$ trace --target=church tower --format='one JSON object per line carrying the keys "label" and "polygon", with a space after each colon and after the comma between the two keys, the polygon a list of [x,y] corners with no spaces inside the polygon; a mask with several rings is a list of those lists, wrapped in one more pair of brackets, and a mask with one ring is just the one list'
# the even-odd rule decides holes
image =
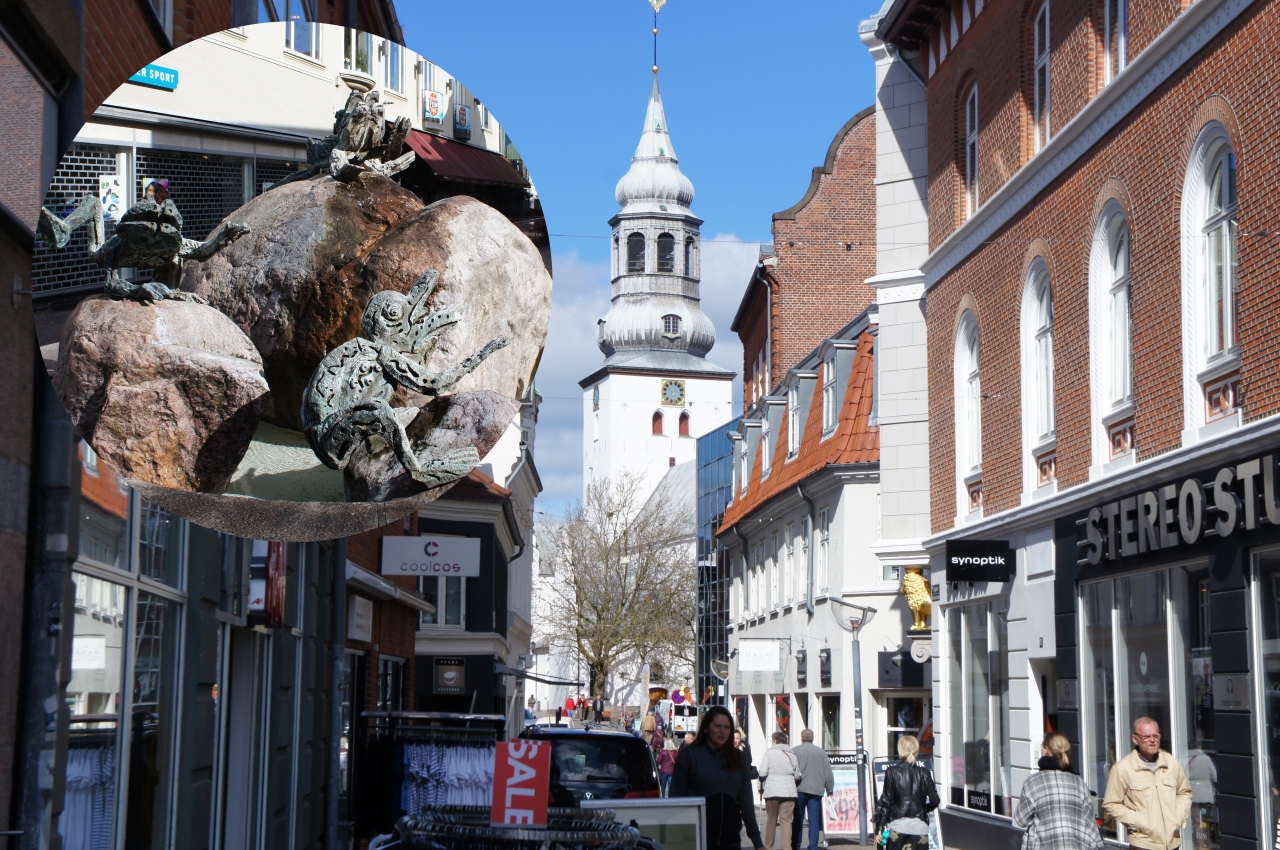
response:
{"label": "church tower", "polygon": [[731,419],[733,373],[704,359],[715,343],[715,328],[700,306],[700,220],[692,213],[693,184],[680,170],[666,120],[655,67],[643,131],[629,170],[617,184],[615,194],[620,210],[608,221],[612,229],[611,275],[612,303],[608,314],[597,323],[597,342],[606,360],[580,383],[584,391],[584,488],[601,477],[615,479],[624,472],[643,476],[645,493],[651,492],[670,467],[696,459],[696,438]]}

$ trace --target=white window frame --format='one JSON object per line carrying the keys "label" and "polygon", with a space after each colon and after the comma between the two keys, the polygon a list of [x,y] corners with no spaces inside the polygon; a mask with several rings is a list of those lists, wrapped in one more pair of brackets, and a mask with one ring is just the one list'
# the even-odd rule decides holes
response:
{"label": "white window frame", "polygon": [[1037,152],[1047,145],[1051,137],[1050,109],[1051,99],[1050,50],[1049,4],[1048,1],[1039,7],[1033,20],[1033,121],[1035,128],[1035,151]]}
{"label": "white window frame", "polygon": [[1128,65],[1127,46],[1128,24],[1128,0],[1105,0],[1104,24],[1105,82],[1109,83]]}
{"label": "white window frame", "polygon": [[966,98],[965,115],[965,165],[964,170],[967,217],[972,217],[977,211],[979,204],[978,159],[978,87],[974,85]]}
{"label": "white window frame", "polygon": [[1113,200],[1105,205],[1095,228],[1090,260],[1090,385],[1093,425],[1091,478],[1107,474],[1134,462],[1132,318],[1132,238],[1126,214],[1118,202]]}
{"label": "white window frame", "polygon": [[825,593],[829,588],[830,518],[830,509],[823,507],[818,514],[818,530],[819,543],[817,579],[818,590]]}
{"label": "white window frame", "polygon": [[[425,597],[424,582],[429,579],[433,579],[439,582],[437,595],[436,616],[437,623],[424,623],[422,619],[426,616],[425,611],[419,615],[418,630],[437,630],[460,631],[466,629],[466,609],[467,581],[465,577],[457,576],[433,576],[429,577],[419,577],[418,589]],[[459,623],[449,624],[443,622],[446,610],[445,597],[447,586],[446,582],[451,579],[457,579],[460,583]]]}
{"label": "white window frame", "polygon": [[779,556],[781,552],[778,532],[774,531],[771,535],[769,557],[769,575],[770,609],[777,609],[781,604],[781,588],[780,563]]}
{"label": "white window frame", "polygon": [[785,527],[783,541],[784,553],[784,584],[786,601],[789,603],[795,600],[797,580],[794,557],[794,527],[792,523],[788,523]]}
{"label": "white window frame", "polygon": [[1034,493],[1055,480],[1056,436],[1056,411],[1054,385],[1054,352],[1053,289],[1047,265],[1041,257],[1032,262],[1024,287],[1021,322],[1022,330],[1022,374],[1024,481],[1024,493]]}
{"label": "white window frame", "polygon": [[823,363],[822,403],[823,407],[823,435],[829,434],[835,427],[837,421],[836,410],[835,386],[836,376],[836,357],[833,352]]}
{"label": "white window frame", "polygon": [[[284,12],[281,19],[285,25],[285,44],[288,51],[294,54],[317,62],[321,61],[321,28],[319,24],[311,20],[313,16],[310,4],[304,0],[276,0],[284,3]],[[312,49],[310,52],[297,50],[296,28],[300,25],[311,27],[310,33]],[[292,13],[295,8],[302,12],[302,20],[301,24],[292,20]]]}
{"label": "white window frame", "polygon": [[801,441],[801,425],[799,421],[799,385],[793,385],[787,389],[787,421],[788,435],[787,458],[791,459],[798,455]]}
{"label": "white window frame", "polygon": [[[1241,425],[1242,417],[1239,401],[1240,352],[1235,339],[1236,330],[1239,198],[1229,196],[1222,210],[1211,208],[1212,179],[1219,164],[1226,168],[1224,183],[1230,179],[1229,170],[1239,170],[1229,133],[1220,122],[1210,121],[1201,131],[1191,154],[1182,197],[1182,233],[1184,401],[1184,447],[1215,438]],[[1226,315],[1220,345],[1212,343],[1211,322],[1214,290],[1212,273],[1212,235],[1222,233],[1227,247],[1223,265]]]}
{"label": "white window frame", "polygon": [[[949,703],[949,716],[945,718],[946,746],[942,763],[950,766],[956,763],[948,756],[955,752],[953,745],[957,734],[962,742],[970,721],[972,703],[967,697],[970,678],[967,666],[971,638],[968,620],[980,612],[985,618],[988,688],[986,714],[987,718],[990,782],[987,792],[991,803],[991,812],[995,813],[998,796],[1009,802],[1013,800],[1012,775],[1006,786],[1001,776],[999,759],[1000,743],[994,739],[998,731],[1006,743],[1011,763],[1005,767],[1012,773],[1014,740],[1012,736],[1012,672],[1010,668],[1008,627],[1006,620],[1003,642],[1006,701],[1010,704],[1002,709],[999,694],[992,693],[991,686],[994,681],[990,658],[1000,653],[1001,636],[999,622],[1008,616],[1009,607],[1008,598],[997,597],[947,608],[940,638],[946,656],[944,691]],[[950,625],[952,616],[960,620],[961,657],[956,660]],[[942,798],[950,804],[953,779],[948,768],[947,775],[938,778],[947,787],[940,789]],[[960,673],[960,721],[957,728],[954,705],[957,688],[954,679],[957,669]],[[968,784],[962,780],[961,786],[965,791],[967,804]],[[1008,818],[1011,812],[999,813]],[[1005,787],[997,789],[997,782]],[[1006,791],[998,795],[998,790]]]}
{"label": "white window frame", "polygon": [[767,406],[762,410],[761,421],[760,448],[760,456],[762,479],[767,478],[771,472],[772,454],[772,438],[769,413]]}
{"label": "white window frame", "polygon": [[[374,51],[371,34],[347,27],[344,33],[344,54],[343,58],[344,70],[366,75],[372,77]],[[363,39],[368,64],[368,68],[358,68],[359,43]]]}
{"label": "white window frame", "polygon": [[980,490],[982,476],[981,383],[980,339],[975,316],[967,309],[960,319],[954,354],[955,439],[957,502],[957,517],[982,516],[981,503],[971,509],[971,488],[975,486]]}
{"label": "white window frame", "polygon": [[[405,53],[404,47],[392,40],[387,39],[383,41],[384,63],[384,85],[386,89],[392,92],[403,95],[405,91],[404,57]],[[393,74],[398,78],[398,86],[393,83]]]}

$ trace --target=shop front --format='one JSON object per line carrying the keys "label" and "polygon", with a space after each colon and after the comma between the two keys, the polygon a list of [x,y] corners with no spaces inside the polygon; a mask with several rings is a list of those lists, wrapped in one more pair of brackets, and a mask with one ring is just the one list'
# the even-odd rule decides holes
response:
{"label": "shop front", "polygon": [[[1104,839],[1127,843],[1125,827],[1106,814],[1102,804],[1111,768],[1131,751],[1132,723],[1145,716],[1158,723],[1162,747],[1181,763],[1191,786],[1191,811],[1183,832],[1183,848],[1198,850],[1275,846],[1280,815],[1280,483],[1280,453],[1255,448],[1235,453],[1215,452],[1216,463],[1169,463],[1060,502],[1071,509],[1052,516],[1052,548],[1038,532],[1019,533],[1004,541],[1017,552],[1017,569],[1009,582],[957,582],[944,575],[937,590],[946,604],[936,637],[944,662],[935,686],[946,728],[942,732],[943,833],[949,848],[1019,846],[1022,834],[1010,822],[1023,781],[1032,773],[1045,730],[1060,731],[1070,739],[1073,766],[1097,795],[1095,804]],[[1046,598],[1051,587],[1054,616],[1048,629]]]}

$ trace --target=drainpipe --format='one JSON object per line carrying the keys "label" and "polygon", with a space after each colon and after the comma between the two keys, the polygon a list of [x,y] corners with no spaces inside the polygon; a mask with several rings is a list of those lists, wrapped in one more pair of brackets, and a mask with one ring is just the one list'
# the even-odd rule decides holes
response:
{"label": "drainpipe", "polygon": [[813,599],[814,566],[813,543],[813,537],[816,520],[816,509],[813,500],[805,494],[801,485],[797,485],[797,494],[807,503],[809,510],[807,521],[806,542],[806,596],[805,607],[810,619],[814,616],[815,611]]}
{"label": "drainpipe", "polygon": [[[346,846],[339,834],[339,798],[341,787],[340,754],[342,731],[343,676],[347,605],[346,580],[347,542],[344,537],[335,541],[332,550],[332,597],[331,620],[332,625],[331,646],[331,678],[329,732],[329,757],[327,783],[329,791],[325,800],[325,822],[326,850],[340,850]],[[353,731],[361,707],[352,705]]]}
{"label": "drainpipe", "polygon": [[70,421],[48,380],[39,352],[34,352],[35,403],[25,585],[25,617],[22,644],[22,673],[19,697],[11,830],[2,834],[17,837],[7,846],[29,850],[58,846],[58,819],[64,805],[67,744],[70,712],[65,699],[70,673],[74,587],[70,571],[78,550],[80,467],[76,453],[77,439]]}

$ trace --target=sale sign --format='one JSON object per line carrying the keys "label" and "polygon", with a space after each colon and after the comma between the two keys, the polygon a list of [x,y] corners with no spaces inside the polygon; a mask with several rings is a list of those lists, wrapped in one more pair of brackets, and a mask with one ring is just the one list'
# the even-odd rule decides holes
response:
{"label": "sale sign", "polygon": [[550,744],[517,739],[514,743],[496,743],[491,821],[491,825],[530,825],[545,826],[547,821],[550,769]]}

